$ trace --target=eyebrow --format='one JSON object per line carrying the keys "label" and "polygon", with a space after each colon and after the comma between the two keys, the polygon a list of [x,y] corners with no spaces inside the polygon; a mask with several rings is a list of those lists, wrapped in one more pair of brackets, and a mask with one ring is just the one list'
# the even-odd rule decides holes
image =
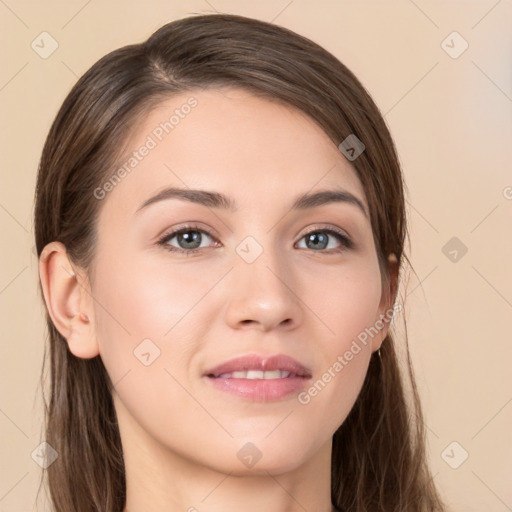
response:
{"label": "eyebrow", "polygon": [[[177,199],[183,200],[203,205],[210,208],[219,208],[232,211],[236,211],[238,207],[233,199],[221,193],[195,189],[184,189],[171,187],[163,190],[148,199],[134,212],[137,213],[151,205],[164,200]],[[313,193],[304,194],[296,198],[292,206],[291,210],[304,210],[332,203],[344,203],[356,206],[367,218],[368,216],[365,207],[361,200],[346,190],[326,190]]]}

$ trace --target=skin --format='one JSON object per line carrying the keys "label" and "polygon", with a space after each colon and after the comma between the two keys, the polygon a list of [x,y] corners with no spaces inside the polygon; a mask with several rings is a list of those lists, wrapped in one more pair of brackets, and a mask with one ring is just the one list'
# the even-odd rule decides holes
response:
{"label": "skin", "polygon": [[[54,241],[43,250],[39,268],[44,294],[52,320],[67,341],[71,352],[79,358],[101,357],[114,384],[114,398],[125,457],[127,485],[126,512],[201,511],[331,511],[330,490],[331,437],[352,408],[363,383],[372,351],[378,350],[388,330],[388,322],[308,404],[300,404],[295,394],[273,403],[252,402],[213,388],[202,376],[205,370],[234,357],[253,353],[290,355],[312,371],[311,385],[349,349],[356,336],[374,323],[393,306],[397,275],[393,271],[390,289],[383,287],[369,218],[352,203],[331,203],[301,211],[291,211],[293,200],[300,194],[341,188],[358,197],[368,212],[364,190],[351,165],[322,130],[300,111],[233,89],[189,92],[166,100],[140,120],[127,147],[132,151],[140,147],[155,128],[193,95],[198,105],[101,201],[94,269],[89,275],[70,261],[62,244]],[[135,213],[143,202],[168,186],[221,192],[235,200],[239,208],[234,212],[175,199],[160,201]],[[210,234],[202,234],[201,251],[191,256],[169,251],[157,243],[159,237],[191,221]],[[332,234],[327,249],[307,245],[306,233],[339,227],[353,242],[353,248],[347,248]],[[235,250],[250,235],[264,251],[253,263],[247,263]],[[160,349],[160,355],[146,367],[133,352],[147,338]],[[250,441],[263,456],[251,469],[242,463],[236,453]],[[176,236],[166,244],[188,251]]]}

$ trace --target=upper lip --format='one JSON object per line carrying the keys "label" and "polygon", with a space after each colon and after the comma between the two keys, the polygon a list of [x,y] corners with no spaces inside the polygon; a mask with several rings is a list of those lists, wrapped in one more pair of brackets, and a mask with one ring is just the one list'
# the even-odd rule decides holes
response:
{"label": "upper lip", "polygon": [[203,376],[217,377],[223,374],[227,374],[237,371],[247,371],[251,370],[270,371],[276,370],[283,371],[287,371],[299,377],[310,378],[311,374],[308,368],[307,368],[291,357],[281,354],[269,356],[252,354],[234,358],[224,362],[204,372]]}

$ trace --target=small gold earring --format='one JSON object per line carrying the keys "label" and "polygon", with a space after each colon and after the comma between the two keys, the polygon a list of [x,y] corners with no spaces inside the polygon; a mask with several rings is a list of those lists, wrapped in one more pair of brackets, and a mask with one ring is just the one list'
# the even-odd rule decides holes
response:
{"label": "small gold earring", "polygon": [[377,352],[378,354],[379,359],[382,360],[381,353],[381,349],[379,348]]}

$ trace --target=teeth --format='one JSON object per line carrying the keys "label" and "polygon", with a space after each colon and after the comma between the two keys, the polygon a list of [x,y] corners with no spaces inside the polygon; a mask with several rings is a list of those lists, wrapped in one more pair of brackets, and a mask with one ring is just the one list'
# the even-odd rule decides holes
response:
{"label": "teeth", "polygon": [[[240,374],[239,378],[243,378],[250,379],[250,380],[255,379],[263,379],[266,372],[255,370],[250,370],[246,372],[246,376],[244,377]],[[242,374],[242,372],[239,373]]]}
{"label": "teeth", "polygon": [[289,371],[282,371],[276,370],[270,371],[252,370],[247,371],[236,371],[231,373],[227,373],[219,375],[218,378],[224,378],[247,379],[251,380],[260,379],[267,380],[274,379],[287,378],[291,375]]}

